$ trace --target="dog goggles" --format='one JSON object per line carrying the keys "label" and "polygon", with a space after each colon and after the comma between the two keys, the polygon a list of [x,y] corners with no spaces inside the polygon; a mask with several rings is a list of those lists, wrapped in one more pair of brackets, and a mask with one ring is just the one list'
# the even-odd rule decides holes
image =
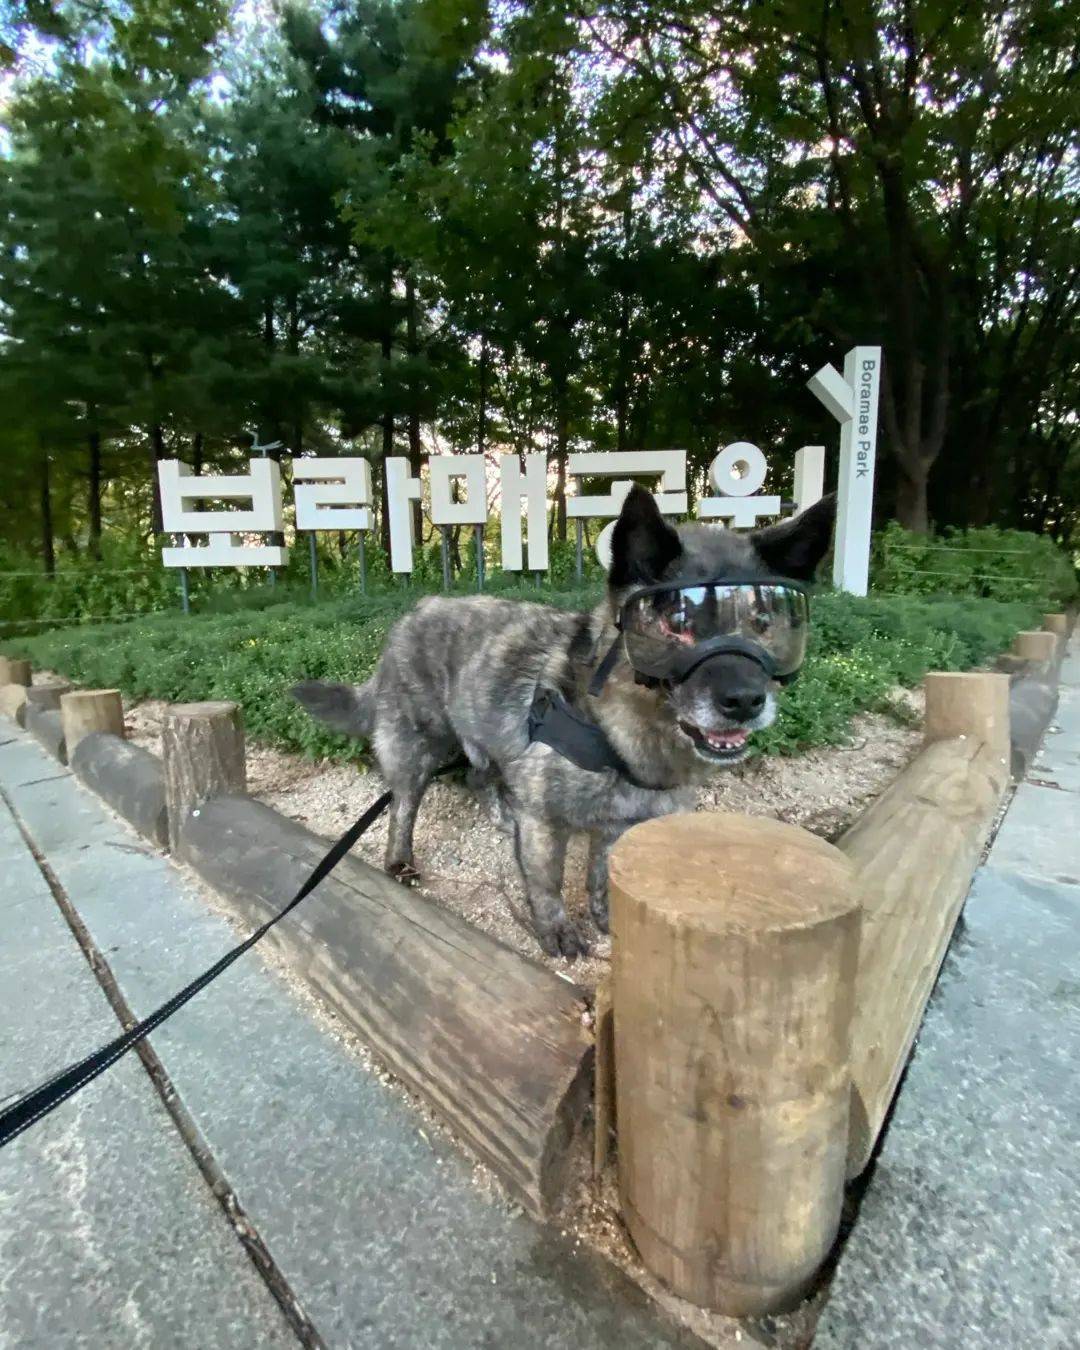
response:
{"label": "dog goggles", "polygon": [[752,580],[718,579],[676,587],[660,584],[637,591],[623,604],[618,620],[629,661],[638,674],[661,681],[681,681],[709,657],[728,653],[742,655],[758,663],[772,679],[791,680],[804,661],[809,630],[809,603],[804,587],[783,577]]}

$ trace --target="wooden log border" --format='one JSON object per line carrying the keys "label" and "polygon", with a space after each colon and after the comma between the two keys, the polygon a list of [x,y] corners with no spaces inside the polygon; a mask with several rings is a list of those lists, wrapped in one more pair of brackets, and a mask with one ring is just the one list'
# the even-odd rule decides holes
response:
{"label": "wooden log border", "polygon": [[[548,1213],[561,1183],[560,1154],[565,1152],[570,1136],[577,1131],[587,1110],[591,1075],[597,1074],[594,1153],[594,1167],[598,1174],[609,1161],[614,1113],[613,1022],[608,991],[598,991],[595,1026],[600,1052],[594,1061],[592,1039],[582,1030],[580,1013],[587,1012],[584,992],[506,948],[501,956],[511,966],[518,964],[550,986],[551,1008],[561,1008],[563,1024],[574,1027],[569,1040],[574,1043],[575,1064],[566,1081],[566,1092],[554,1111],[546,1145],[532,1151],[532,1157],[545,1160],[530,1178],[509,1174],[505,1165],[496,1160],[472,1130],[455,1123],[453,1104],[445,1099],[431,1104],[491,1164],[504,1183],[530,1211],[543,1215]],[[997,669],[1010,676],[1010,700],[1014,724],[1026,721],[1016,713],[1026,702],[1029,708],[1023,746],[1018,746],[1015,733],[1012,739],[1012,769],[1015,776],[1023,773],[1051,718],[1055,699],[1032,699],[1030,691],[1036,687],[1056,693],[1057,673],[1067,637],[1073,626],[1075,615],[1044,615],[1044,637],[1024,637],[1010,653],[998,658]],[[853,1095],[853,1117],[865,1119],[864,1125],[849,1151],[849,1176],[858,1176],[871,1152],[881,1121],[874,1128],[873,1117],[885,1113],[910,1049],[926,999],[922,999],[913,1024],[904,1024],[903,1048],[889,1077],[891,1085],[884,1106],[868,1112],[856,1089]],[[29,665],[0,656],[0,711],[22,727],[25,720],[26,691],[31,679]],[[337,1001],[327,997],[325,974],[311,970],[310,953],[301,956],[302,937],[286,938],[285,947],[292,947],[292,958],[307,969],[300,970],[318,995],[334,1003],[337,1010],[370,1039],[370,1032],[349,1002],[353,994],[342,991]],[[431,1096],[419,1072],[402,1070],[388,1050],[383,1051],[388,1066],[430,1101]],[[277,838],[283,828],[286,832],[296,824],[259,805],[258,812],[266,817],[268,833]],[[866,835],[870,827],[865,818],[881,808],[875,802],[839,844],[848,851],[853,849],[852,834]],[[977,860],[977,853],[953,881],[963,904]],[[522,1078],[534,1082],[534,1046],[522,1044]],[[364,883],[405,891],[371,868],[372,878],[364,877]],[[264,918],[267,899],[256,897],[247,901],[246,913],[250,916],[260,909]],[[492,941],[464,923],[461,940],[470,945],[480,938]],[[926,764],[929,753],[940,756],[944,753],[930,744],[915,759]],[[322,962],[338,960],[342,954],[331,951],[322,953]],[[349,868],[367,868],[358,859],[349,859]],[[566,1058],[566,1045],[558,1046],[558,1057]],[[351,975],[341,981],[340,990],[346,991]],[[1037,655],[1019,656],[1017,648]],[[978,752],[972,754],[972,763],[978,765]],[[1053,650],[1046,638],[1057,639]],[[896,783],[884,796],[896,790]],[[947,939],[940,955],[944,957]],[[947,924],[949,936],[953,927]]]}

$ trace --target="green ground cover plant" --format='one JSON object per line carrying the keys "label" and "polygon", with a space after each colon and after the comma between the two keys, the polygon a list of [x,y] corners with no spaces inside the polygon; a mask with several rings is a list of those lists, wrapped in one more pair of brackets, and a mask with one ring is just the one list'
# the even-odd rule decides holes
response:
{"label": "green ground cover plant", "polygon": [[[118,687],[132,697],[172,700],[235,699],[242,704],[249,733],[263,742],[313,757],[361,758],[358,744],[319,728],[288,696],[289,686],[301,677],[359,682],[371,672],[392,622],[421,597],[420,587],[399,583],[364,598],[357,596],[314,604],[293,599],[253,609],[187,616],[171,613],[129,623],[62,629],[5,642],[6,650],[89,686]],[[1016,632],[1037,622],[1038,610],[1024,602],[985,599],[871,595],[865,598],[824,591],[815,598],[810,653],[801,675],[785,695],[777,724],[755,738],[760,752],[790,754],[818,745],[844,743],[854,713],[893,709],[895,687],[916,685],[929,669],[962,670],[983,664],[1007,646]],[[566,607],[591,607],[601,594],[598,584],[558,590],[494,578],[494,591],[524,601],[540,600]]]}

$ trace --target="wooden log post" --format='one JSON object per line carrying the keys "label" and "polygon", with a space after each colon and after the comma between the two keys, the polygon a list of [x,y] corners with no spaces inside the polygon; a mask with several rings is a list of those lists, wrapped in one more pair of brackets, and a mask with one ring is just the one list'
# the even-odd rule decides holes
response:
{"label": "wooden log post", "polygon": [[60,710],[66,749],[69,761],[80,739],[94,732],[107,732],[123,738],[125,732],[120,692],[115,689],[101,690],[77,690],[62,694],[60,700]]}
{"label": "wooden log post", "polygon": [[593,1105],[594,1120],[593,1161],[593,1176],[599,1178],[608,1163],[610,1155],[615,1106],[614,1030],[613,1022],[611,981],[609,975],[601,978],[596,987],[593,1011],[594,1018],[595,1056]]}
{"label": "wooden log post", "polygon": [[170,849],[175,853],[183,826],[190,812],[212,797],[244,792],[246,788],[244,729],[242,710],[234,701],[173,704],[166,712],[162,734],[163,760]]}
{"label": "wooden log post", "polygon": [[1012,654],[1022,659],[1037,662],[1048,662],[1055,658],[1057,647],[1057,638],[1054,633],[1041,630],[1030,630],[1016,634],[1011,650]]}
{"label": "wooden log post", "polygon": [[0,713],[13,721],[20,727],[25,727],[26,721],[27,687],[20,684],[5,684],[0,686]]}
{"label": "wooden log post", "polygon": [[797,827],[766,818],[704,813],[652,820],[634,827],[616,844],[611,861],[616,1106],[619,1125],[619,1180],[625,1222],[646,1266],[685,1299],[738,1317],[790,1308],[804,1295],[834,1242],[841,1213],[850,1104],[849,1039],[859,940],[859,911],[850,864],[833,846]]}
{"label": "wooden log post", "polygon": [[32,679],[31,661],[0,656],[0,686],[13,685],[30,686]]}
{"label": "wooden log post", "polygon": [[59,712],[61,697],[72,690],[72,686],[66,683],[36,685],[27,689],[27,704],[41,712],[50,711]]}
{"label": "wooden log post", "polygon": [[934,673],[926,676],[926,745],[907,768],[837,843],[855,866],[863,919],[852,1042],[852,1105],[848,1160],[848,1178],[859,1176],[868,1164],[905,1065],[1009,777],[1009,676],[981,673]]}
{"label": "wooden log post", "polygon": [[1063,643],[1068,635],[1068,616],[1064,613],[1051,613],[1043,615],[1043,626],[1045,630],[1054,633]]}
{"label": "wooden log post", "polygon": [[1010,735],[1008,696],[1009,690],[1009,676],[1003,674],[980,672],[933,672],[926,675],[924,682],[925,697],[924,734],[927,742],[955,739],[972,738],[997,750],[1004,756],[1008,755]]}

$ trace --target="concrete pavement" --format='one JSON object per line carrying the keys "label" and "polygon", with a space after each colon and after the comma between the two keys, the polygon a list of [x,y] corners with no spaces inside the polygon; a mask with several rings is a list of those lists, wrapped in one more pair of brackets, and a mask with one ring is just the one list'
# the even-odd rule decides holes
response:
{"label": "concrete pavement", "polygon": [[816,1350],[1070,1350],[1080,1346],[1080,924],[1080,637],[1075,636],[1062,670],[1057,717],[1017,793],[974,885],[929,1009],[853,1233],[844,1251],[814,1344]]}
{"label": "concrete pavement", "polygon": [[[467,1159],[443,1139],[425,1136],[417,1114],[318,1022],[286,984],[252,952],[150,1038],[189,1124],[189,1136],[265,1248],[278,1279],[328,1347],[473,1347],[564,1347],[630,1350],[699,1343],[669,1323],[613,1266],[476,1189]],[[132,1054],[0,1153],[0,1348],[197,1347],[201,1350],[297,1344],[296,1335],[242,1246],[140,1061]],[[54,886],[72,905],[136,1015],[144,1015],[235,943],[236,935],[164,858],[133,834],[26,736],[8,731],[0,748],[2,895],[0,902],[0,1099],[16,1095],[117,1033],[117,1022],[19,828],[29,837]]]}

